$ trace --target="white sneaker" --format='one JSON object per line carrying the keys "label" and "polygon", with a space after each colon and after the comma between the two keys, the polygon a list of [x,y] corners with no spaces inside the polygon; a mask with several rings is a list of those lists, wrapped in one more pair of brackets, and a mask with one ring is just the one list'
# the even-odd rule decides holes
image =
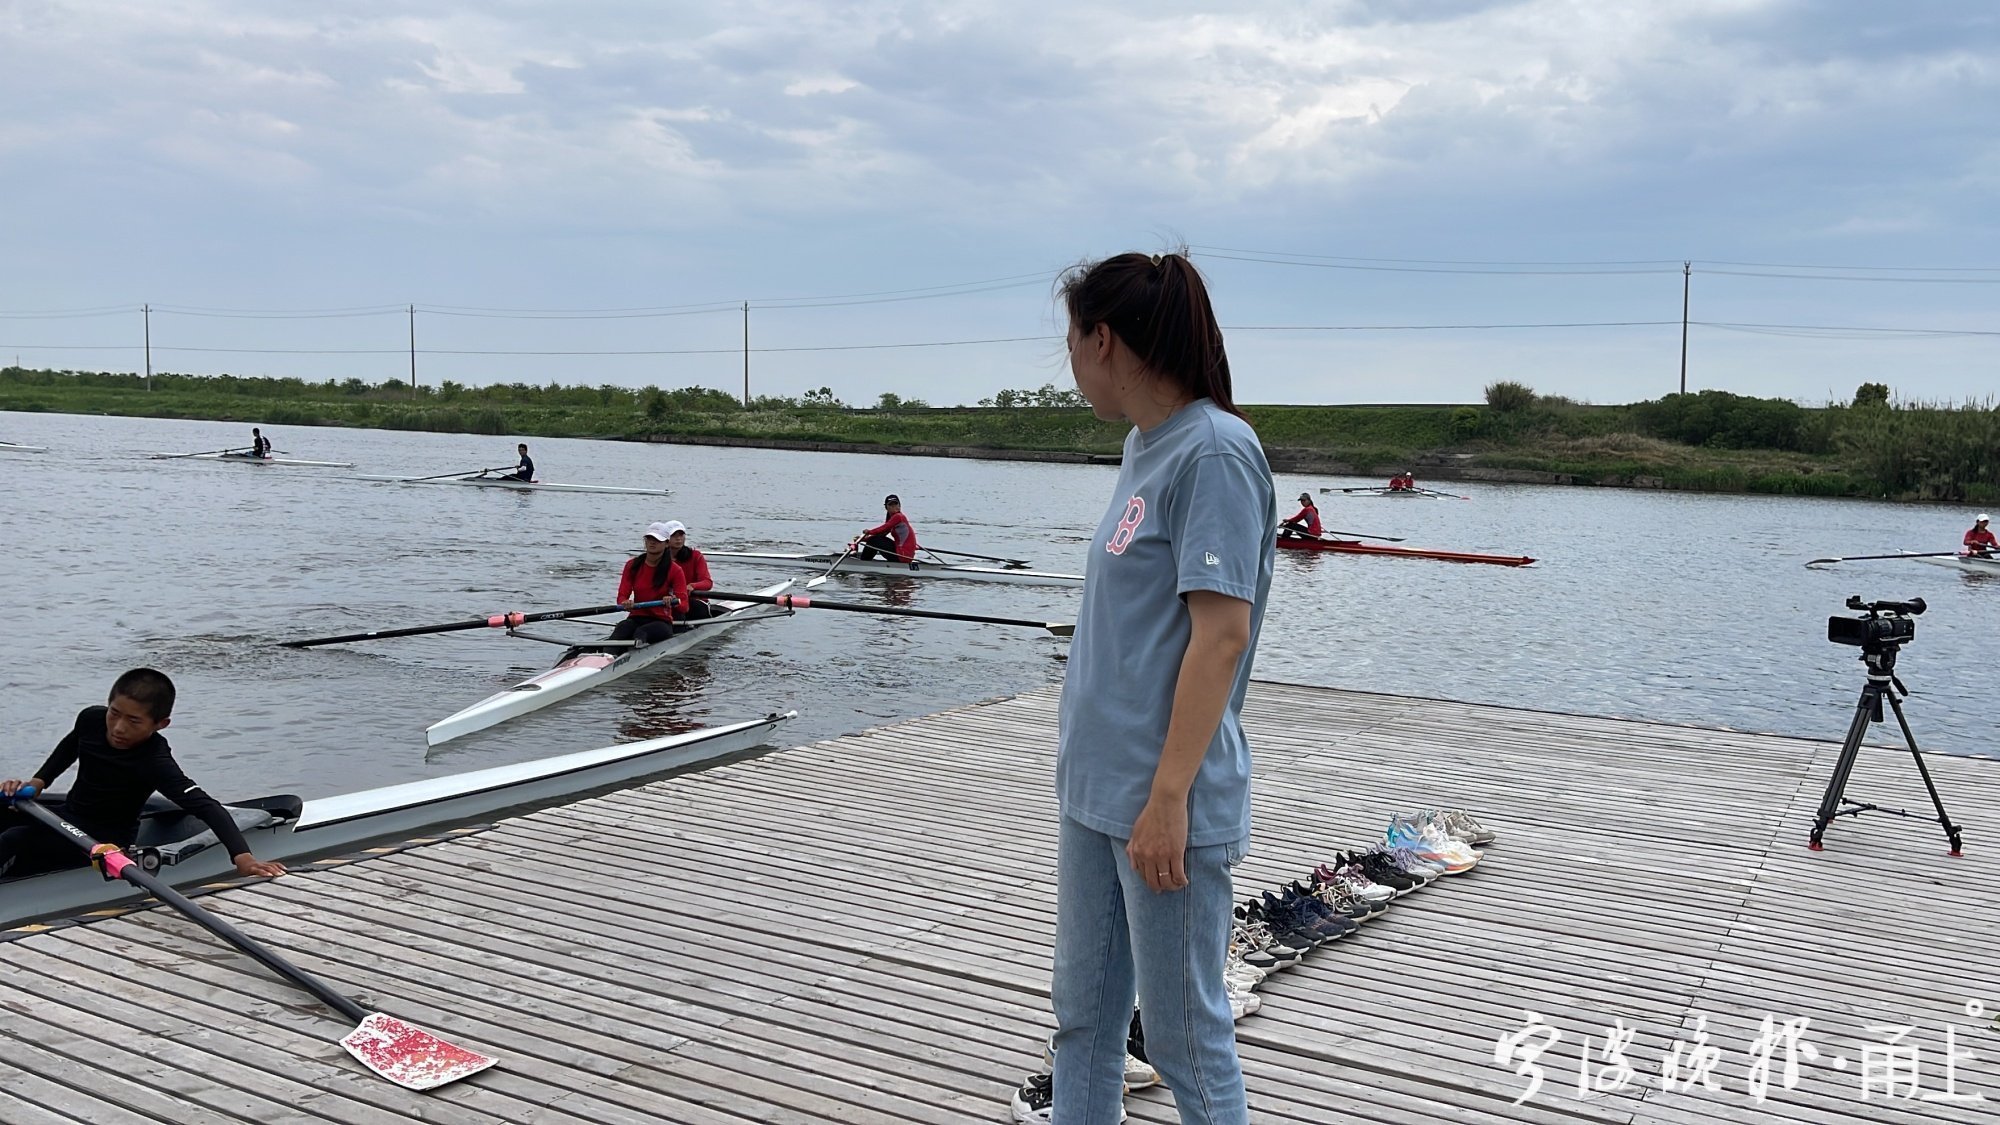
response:
{"label": "white sneaker", "polygon": [[[1128,1052],[1125,1057],[1123,1080],[1126,1093],[1156,1085],[1160,1080],[1158,1073],[1151,1065]],[[1055,1052],[1054,1043],[1055,1036],[1053,1032],[1046,1041],[1043,1059],[1045,1066],[1053,1069]]]}
{"label": "white sneaker", "polygon": [[1225,983],[1231,992],[1249,993],[1259,986],[1265,978],[1265,973],[1240,961],[1232,961],[1225,966],[1224,975]]}
{"label": "white sneaker", "polygon": [[1238,992],[1233,990],[1229,994],[1232,1021],[1240,1021],[1248,1015],[1257,1012],[1261,1007],[1261,998],[1249,991]]}

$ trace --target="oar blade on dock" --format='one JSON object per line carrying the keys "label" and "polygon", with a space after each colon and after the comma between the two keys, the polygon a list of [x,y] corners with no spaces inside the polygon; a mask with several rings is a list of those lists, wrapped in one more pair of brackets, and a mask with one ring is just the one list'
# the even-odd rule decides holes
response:
{"label": "oar blade on dock", "polygon": [[357,1060],[383,1078],[411,1090],[427,1090],[465,1078],[496,1064],[498,1059],[458,1046],[423,1028],[383,1013],[372,1013],[339,1043]]}

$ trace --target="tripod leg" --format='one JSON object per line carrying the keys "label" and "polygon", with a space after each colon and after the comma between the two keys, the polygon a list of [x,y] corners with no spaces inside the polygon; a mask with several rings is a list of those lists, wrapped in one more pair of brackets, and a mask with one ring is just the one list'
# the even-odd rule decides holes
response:
{"label": "tripod leg", "polygon": [[1900,702],[1894,693],[1888,693],[1888,699],[1938,816],[1938,823],[1943,827],[1950,845],[1950,855],[1959,857],[1962,853],[1962,841],[1959,827],[1951,823],[1912,733]]}
{"label": "tripod leg", "polygon": [[1811,850],[1822,850],[1823,833],[1838,814],[1845,788],[1856,762],[1861,745],[1879,703],[1882,687],[1872,681],[1864,687],[1854,716],[1842,745],[1828,786],[1822,798],[1810,836],[1809,846]]}

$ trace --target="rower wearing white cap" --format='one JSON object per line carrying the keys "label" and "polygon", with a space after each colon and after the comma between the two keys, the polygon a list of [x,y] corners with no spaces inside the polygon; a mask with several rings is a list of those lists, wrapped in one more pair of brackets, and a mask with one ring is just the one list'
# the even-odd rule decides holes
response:
{"label": "rower wearing white cap", "polygon": [[2000,548],[2000,542],[1989,528],[1989,515],[1982,513],[1976,517],[1975,526],[1964,535],[1963,543],[1967,554],[1982,557],[1993,557]]}
{"label": "rower wearing white cap", "polygon": [[687,545],[687,530],[681,522],[670,520],[660,526],[669,533],[668,552],[685,576],[689,597],[682,616],[687,619],[711,618],[719,613],[702,594],[714,588],[714,583],[704,555],[698,550]]}
{"label": "rower wearing white cap", "polygon": [[[645,646],[668,638],[676,631],[675,620],[685,616],[688,598],[686,576],[673,558],[668,543],[678,525],[656,522],[648,526],[644,540],[644,554],[630,559],[624,567],[618,591],[617,603],[630,614],[615,626],[610,640],[634,640]],[[641,603],[656,601],[666,604],[642,607]]]}

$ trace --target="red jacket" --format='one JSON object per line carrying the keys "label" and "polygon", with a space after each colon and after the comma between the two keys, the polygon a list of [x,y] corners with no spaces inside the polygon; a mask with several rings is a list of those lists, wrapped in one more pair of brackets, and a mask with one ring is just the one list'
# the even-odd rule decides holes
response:
{"label": "red jacket", "polygon": [[1291,523],[1303,520],[1308,533],[1316,537],[1322,535],[1322,523],[1316,506],[1303,506],[1300,511],[1284,522]]}
{"label": "red jacket", "polygon": [[883,524],[862,532],[863,537],[887,533],[891,537],[896,555],[905,561],[910,561],[915,558],[918,548],[917,539],[912,525],[904,514],[899,511],[887,518]]}
{"label": "red jacket", "polygon": [[1983,547],[1990,549],[2000,548],[2000,542],[1992,531],[1980,529],[1976,527],[1967,531],[1962,544],[1968,548]]}
{"label": "red jacket", "polygon": [[669,559],[663,559],[662,567],[648,566],[643,554],[628,561],[621,576],[617,600],[622,603],[629,598],[639,602],[674,599],[671,610],[666,606],[641,608],[631,611],[631,616],[656,618],[666,620],[686,617],[687,581],[682,569]]}
{"label": "red jacket", "polygon": [[676,562],[682,571],[687,581],[687,589],[694,593],[713,589],[713,581],[704,555],[698,550],[691,548],[683,548],[684,558],[677,557]]}

